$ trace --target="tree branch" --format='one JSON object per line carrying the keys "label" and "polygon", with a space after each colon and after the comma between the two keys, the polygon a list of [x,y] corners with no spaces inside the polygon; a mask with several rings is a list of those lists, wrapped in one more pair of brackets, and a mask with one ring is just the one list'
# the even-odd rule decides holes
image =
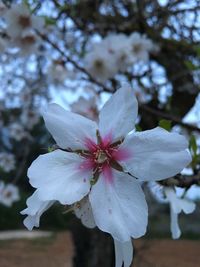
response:
{"label": "tree branch", "polygon": [[199,128],[196,126],[191,124],[185,123],[181,120],[182,119],[171,114],[163,112],[163,111],[158,110],[151,107],[146,104],[142,104],[141,103],[140,108],[143,110],[151,113],[152,114],[156,115],[158,117],[167,119],[172,121],[173,122],[178,124],[191,131],[196,131],[200,133],[200,128]]}
{"label": "tree branch", "polygon": [[200,173],[196,174],[198,175],[191,176],[187,175],[183,175],[179,174],[172,178],[167,179],[159,182],[161,185],[166,186],[175,186],[183,188],[189,188],[193,185],[197,185],[200,186]]}

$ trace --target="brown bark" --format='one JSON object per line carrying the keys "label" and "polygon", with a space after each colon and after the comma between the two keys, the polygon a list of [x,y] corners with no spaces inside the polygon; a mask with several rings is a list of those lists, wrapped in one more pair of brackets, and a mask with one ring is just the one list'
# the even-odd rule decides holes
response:
{"label": "brown bark", "polygon": [[92,229],[88,229],[82,225],[80,221],[75,218],[73,218],[71,222],[71,226],[70,226],[73,236],[76,252],[75,250],[75,255],[73,261],[73,267],[110,267],[114,266],[114,254],[113,241],[110,235],[103,232],[97,229],[98,228]]}

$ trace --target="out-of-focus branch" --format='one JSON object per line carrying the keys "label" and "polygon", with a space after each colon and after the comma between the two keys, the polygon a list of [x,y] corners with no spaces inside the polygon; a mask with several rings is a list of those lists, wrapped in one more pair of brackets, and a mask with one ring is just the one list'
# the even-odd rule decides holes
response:
{"label": "out-of-focus branch", "polygon": [[182,121],[182,119],[175,116],[171,114],[163,112],[163,111],[158,110],[151,107],[146,104],[141,104],[140,107],[141,109],[151,113],[157,116],[158,117],[167,119],[172,121],[173,122],[178,124],[191,131],[196,131],[200,133],[200,128],[199,128],[196,126],[191,124],[185,123]]}
{"label": "out-of-focus branch", "polygon": [[179,174],[172,178],[167,179],[159,182],[161,184],[165,186],[175,186],[183,188],[189,188],[193,185],[199,185],[200,187],[200,173],[199,173],[196,175],[191,176],[187,175],[183,175]]}

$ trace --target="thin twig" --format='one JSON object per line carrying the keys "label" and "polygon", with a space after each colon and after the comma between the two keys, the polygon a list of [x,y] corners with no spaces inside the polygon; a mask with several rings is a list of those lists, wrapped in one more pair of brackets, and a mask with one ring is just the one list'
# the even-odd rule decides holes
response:
{"label": "thin twig", "polygon": [[164,112],[153,108],[148,106],[147,104],[141,104],[140,107],[143,110],[151,113],[152,114],[156,115],[158,117],[164,118],[172,121],[192,131],[195,131],[200,132],[200,128],[197,127],[197,126],[183,122],[182,119],[175,116],[171,114],[167,113]]}

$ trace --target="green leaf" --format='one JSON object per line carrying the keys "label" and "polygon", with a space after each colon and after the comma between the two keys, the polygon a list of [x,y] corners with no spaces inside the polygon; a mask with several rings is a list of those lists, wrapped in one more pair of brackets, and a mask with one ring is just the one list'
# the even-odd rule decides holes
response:
{"label": "green leaf", "polygon": [[48,17],[44,17],[45,21],[45,24],[48,25],[55,25],[56,23],[56,19]]}
{"label": "green leaf", "polygon": [[171,126],[172,122],[173,121],[163,119],[159,121],[159,126],[163,128],[168,131],[171,131],[172,125]]}
{"label": "green leaf", "polygon": [[197,154],[197,150],[198,148],[195,136],[193,135],[191,135],[189,143],[190,150],[192,150],[194,155],[196,156]]}
{"label": "green leaf", "polygon": [[136,125],[135,126],[136,131],[137,131],[141,132],[142,130],[142,129],[138,124]]}
{"label": "green leaf", "polygon": [[199,68],[199,66],[194,65],[191,61],[184,61],[185,64],[188,69],[192,71],[200,69]]}
{"label": "green leaf", "polygon": [[49,153],[55,150],[51,147],[48,147],[48,153]]}
{"label": "green leaf", "polygon": [[194,48],[196,52],[198,57],[200,57],[200,46],[195,46],[195,48]]}

